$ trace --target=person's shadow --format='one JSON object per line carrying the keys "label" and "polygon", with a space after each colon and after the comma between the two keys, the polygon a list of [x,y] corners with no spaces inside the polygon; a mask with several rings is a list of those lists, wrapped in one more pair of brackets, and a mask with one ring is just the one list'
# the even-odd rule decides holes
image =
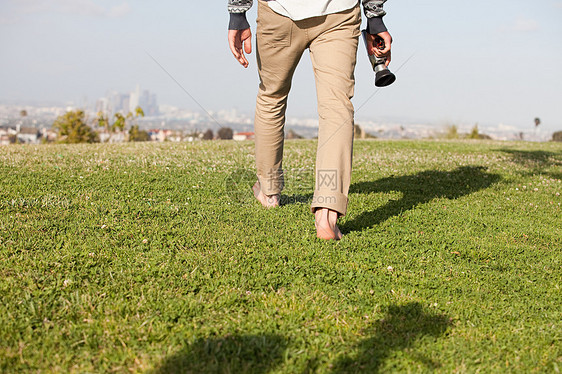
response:
{"label": "person's shadow", "polygon": [[169,357],[157,368],[151,373],[155,374],[186,373],[245,373],[264,374],[273,370],[282,363],[287,344],[283,337],[271,334],[261,335],[233,335],[224,337],[200,339],[190,344],[175,354]]}
{"label": "person's shadow", "polygon": [[562,152],[554,152],[539,150],[532,151],[518,150],[504,148],[499,150],[506,153],[511,156],[511,161],[527,168],[525,175],[531,175],[544,174],[548,175],[552,178],[558,179],[562,179]]}
{"label": "person's shadow", "polygon": [[487,173],[485,167],[477,166],[463,166],[451,171],[430,170],[411,175],[393,176],[370,182],[361,182],[353,184],[350,188],[350,194],[357,194],[401,192],[403,196],[399,199],[391,200],[385,205],[372,210],[363,212],[357,216],[345,222],[340,228],[343,233],[348,233],[352,231],[359,231],[370,228],[421,204],[427,203],[436,198],[456,199],[489,187],[501,179],[500,175]]}
{"label": "person's shadow", "polygon": [[[403,350],[413,347],[417,340],[425,336],[439,337],[445,333],[451,324],[450,318],[445,315],[424,311],[421,305],[415,301],[404,305],[392,305],[387,308],[385,316],[368,327],[364,332],[367,337],[359,342],[355,348],[355,352],[351,354],[346,354],[338,358],[332,368],[332,372],[337,374],[344,373],[376,373],[380,371],[383,364],[393,351]],[[435,361],[430,357],[410,352],[409,355],[416,361],[420,362],[430,369],[438,369],[441,363]]]}

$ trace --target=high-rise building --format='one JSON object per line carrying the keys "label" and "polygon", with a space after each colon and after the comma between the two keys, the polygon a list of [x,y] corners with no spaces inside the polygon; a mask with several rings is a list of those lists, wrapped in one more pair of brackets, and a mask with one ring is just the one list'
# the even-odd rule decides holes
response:
{"label": "high-rise building", "polygon": [[108,115],[109,118],[113,117],[115,113],[119,113],[126,115],[130,112],[135,113],[136,108],[140,106],[143,110],[146,116],[154,116],[158,115],[158,107],[156,95],[147,90],[141,92],[140,85],[137,85],[135,90],[128,94],[121,94],[115,91],[108,92],[107,97],[99,99],[96,104],[96,112],[102,112]]}
{"label": "high-rise building", "polygon": [[136,108],[140,106],[142,107],[140,104],[141,95],[140,92],[140,85],[137,85],[135,91],[131,92],[129,98],[129,105],[128,109],[130,113],[135,113]]}

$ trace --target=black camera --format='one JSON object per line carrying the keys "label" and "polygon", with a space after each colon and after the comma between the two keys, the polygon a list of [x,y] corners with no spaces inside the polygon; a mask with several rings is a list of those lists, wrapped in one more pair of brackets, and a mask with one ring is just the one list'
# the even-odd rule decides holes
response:
{"label": "black camera", "polygon": [[[364,43],[367,50],[368,56],[375,74],[375,85],[378,87],[383,87],[387,86],[391,84],[396,80],[396,76],[390,71],[386,65],[386,58],[379,58],[374,55],[370,55],[367,46],[367,31],[363,29],[362,34]],[[383,39],[377,35],[375,38],[375,47],[381,50],[385,48],[385,44]]]}

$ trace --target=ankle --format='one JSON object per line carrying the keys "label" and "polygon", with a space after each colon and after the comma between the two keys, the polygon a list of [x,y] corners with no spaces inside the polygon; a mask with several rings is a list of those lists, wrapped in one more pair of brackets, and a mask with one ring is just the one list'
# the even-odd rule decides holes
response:
{"label": "ankle", "polygon": [[337,211],[329,209],[330,208],[318,208],[314,211],[315,217],[318,220],[325,220],[331,222],[336,222],[339,216],[339,214]]}

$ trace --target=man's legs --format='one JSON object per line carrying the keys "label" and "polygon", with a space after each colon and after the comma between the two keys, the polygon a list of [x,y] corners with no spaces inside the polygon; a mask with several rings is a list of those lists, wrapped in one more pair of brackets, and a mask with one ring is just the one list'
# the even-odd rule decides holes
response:
{"label": "man's legs", "polygon": [[327,239],[338,239],[342,237],[335,223],[338,217],[346,214],[349,187],[351,176],[354,121],[354,109],[351,102],[354,92],[354,73],[361,19],[359,6],[351,10],[327,16],[323,27],[324,31],[314,38],[310,46],[311,57],[315,75],[318,101],[319,129],[316,165],[316,176],[315,191],[311,208],[315,213],[318,236]]}
{"label": "man's legs", "polygon": [[342,237],[336,225],[337,218],[347,212],[347,196],[350,182],[353,133],[353,107],[350,100],[354,89],[354,75],[360,23],[360,6],[340,13],[294,22],[273,12],[265,2],[258,0],[257,54],[260,85],[257,101],[255,122],[256,144],[256,162],[258,181],[254,187],[255,196],[266,206],[274,206],[276,202],[270,198],[280,193],[283,187],[282,163],[286,104],[293,74],[304,50],[309,46],[316,79],[320,121],[316,170],[316,186],[312,209],[316,216],[317,236],[326,239],[338,239]]}
{"label": "man's legs", "polygon": [[273,206],[278,204],[278,196],[284,186],[282,164],[284,137],[285,111],[292,78],[297,65],[306,47],[306,41],[302,32],[295,27],[293,21],[272,11],[264,1],[258,0],[257,35],[256,39],[258,68],[260,83],[256,104],[255,125],[255,143],[256,163],[258,182],[254,187],[254,193],[264,206]]}

